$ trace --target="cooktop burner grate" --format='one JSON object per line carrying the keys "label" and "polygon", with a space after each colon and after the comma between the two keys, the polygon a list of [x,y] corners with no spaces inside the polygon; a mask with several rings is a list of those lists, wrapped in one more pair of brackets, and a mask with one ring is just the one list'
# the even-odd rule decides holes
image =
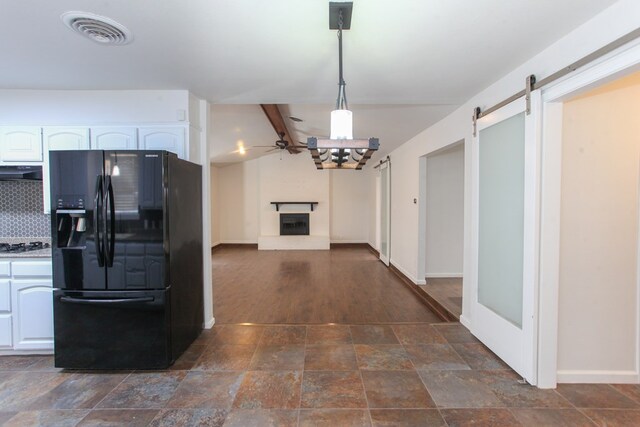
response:
{"label": "cooktop burner grate", "polygon": [[8,243],[0,242],[0,253],[12,253],[27,252],[45,249],[50,247],[49,243],[45,243],[40,241],[34,241],[36,242],[20,243]]}

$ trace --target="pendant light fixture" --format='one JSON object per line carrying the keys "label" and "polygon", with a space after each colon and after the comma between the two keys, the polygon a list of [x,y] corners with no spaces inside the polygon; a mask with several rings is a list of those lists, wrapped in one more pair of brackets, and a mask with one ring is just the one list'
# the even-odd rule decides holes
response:
{"label": "pendant light fixture", "polygon": [[307,146],[316,165],[317,169],[353,169],[360,170],[371,156],[379,147],[379,142],[377,138],[361,139],[353,139],[352,113],[348,108],[345,89],[346,85],[343,75],[342,33],[343,29],[350,30],[353,2],[329,2],[329,25],[331,30],[337,30],[339,59],[339,77],[338,82],[339,90],[335,108],[331,113],[330,139],[319,139],[315,137],[308,138]]}

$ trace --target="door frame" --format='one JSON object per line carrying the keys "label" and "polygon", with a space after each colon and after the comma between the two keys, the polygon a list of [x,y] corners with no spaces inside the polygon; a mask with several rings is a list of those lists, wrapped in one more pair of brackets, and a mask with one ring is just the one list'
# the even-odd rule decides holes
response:
{"label": "door frame", "polygon": [[[565,100],[634,72],[640,71],[640,40],[623,47],[577,71],[542,90],[542,115],[545,126],[542,138],[542,162],[540,200],[541,204],[540,215],[539,326],[538,349],[538,387],[543,388],[555,388],[557,384],[558,320],[559,299],[560,239],[562,136],[563,104]],[[618,382],[625,380],[629,382],[640,380],[640,327],[638,327],[636,341],[636,371],[628,378],[615,377]],[[639,271],[636,296],[637,300],[636,325],[640,325],[640,273]],[[590,382],[597,379],[590,377]]]}
{"label": "door frame", "polygon": [[[466,184],[467,166],[467,147],[465,138],[463,138],[438,148],[419,157],[418,210],[418,242],[417,277],[416,281],[418,285],[426,285],[426,249],[428,237],[426,229],[427,225],[427,207],[428,189],[427,176],[428,158],[454,149],[461,148],[463,152],[463,250],[461,256],[463,262],[462,273],[464,272],[464,266],[466,235],[466,220],[465,222],[467,201],[466,194],[467,188]],[[464,273],[462,277],[464,281]]]}
{"label": "door frame", "polygon": [[[541,94],[539,89],[531,93],[530,114],[525,116],[524,210],[523,273],[523,293],[522,326],[510,328],[505,319],[480,304],[478,300],[479,220],[479,145],[480,130],[526,111],[525,98],[519,98],[482,119],[485,123],[478,122],[477,132],[471,148],[472,178],[471,221],[471,276],[468,281],[473,296],[470,302],[473,320],[471,332],[528,381],[531,385],[537,385],[538,363],[538,292],[539,250],[539,209],[540,205],[539,188],[541,164],[541,110]],[[505,341],[514,342],[520,341],[520,346],[503,345]],[[497,337],[494,331],[501,331],[501,335]]]}

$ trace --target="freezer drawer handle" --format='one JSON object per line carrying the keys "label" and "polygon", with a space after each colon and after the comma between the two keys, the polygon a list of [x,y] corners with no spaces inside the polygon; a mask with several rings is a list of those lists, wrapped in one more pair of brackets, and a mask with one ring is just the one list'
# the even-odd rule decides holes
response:
{"label": "freezer drawer handle", "polygon": [[60,298],[61,303],[62,302],[79,304],[104,305],[115,304],[130,303],[134,303],[153,302],[155,297],[126,298],[108,299],[92,299],[76,298],[64,296]]}

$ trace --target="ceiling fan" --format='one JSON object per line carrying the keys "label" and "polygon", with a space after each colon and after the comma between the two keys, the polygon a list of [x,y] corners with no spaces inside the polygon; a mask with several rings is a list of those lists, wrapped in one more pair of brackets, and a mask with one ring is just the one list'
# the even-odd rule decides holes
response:
{"label": "ceiling fan", "polygon": [[267,153],[278,150],[286,150],[291,153],[296,152],[301,149],[306,149],[305,144],[301,142],[299,143],[303,145],[294,146],[290,144],[290,142],[284,139],[285,133],[283,132],[278,133],[279,139],[274,142],[274,145],[264,146],[253,146],[249,148],[272,148],[266,151]]}

